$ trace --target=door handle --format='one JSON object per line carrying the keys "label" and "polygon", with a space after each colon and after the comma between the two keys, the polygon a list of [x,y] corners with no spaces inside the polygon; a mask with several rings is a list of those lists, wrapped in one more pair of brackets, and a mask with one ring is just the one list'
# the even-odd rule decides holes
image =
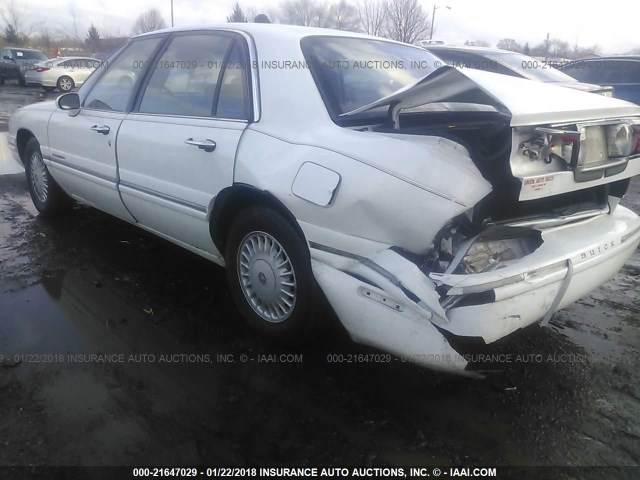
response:
{"label": "door handle", "polygon": [[110,127],[105,125],[101,126],[93,125],[94,126],[90,127],[92,130],[98,133],[105,135],[109,134],[110,130]]}
{"label": "door handle", "polygon": [[192,138],[185,139],[185,143],[189,145],[196,146],[201,149],[207,152],[213,152],[216,148],[216,142],[212,140],[208,139],[204,140],[195,140]]}

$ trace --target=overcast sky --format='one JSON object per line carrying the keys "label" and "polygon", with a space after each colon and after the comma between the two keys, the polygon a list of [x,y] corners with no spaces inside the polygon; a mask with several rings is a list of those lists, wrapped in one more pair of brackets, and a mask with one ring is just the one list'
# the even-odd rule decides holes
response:
{"label": "overcast sky", "polygon": [[[581,46],[600,45],[603,53],[625,53],[632,49],[640,48],[640,38],[637,34],[640,17],[640,3],[636,0],[626,0],[614,2],[590,1],[530,0],[526,2],[490,0],[450,0],[438,3],[434,38],[453,44],[462,44],[467,40],[484,40],[493,45],[502,37],[513,38],[522,43],[529,42],[531,46],[541,42],[549,32],[552,38],[557,37],[567,41],[573,46],[576,42]],[[83,37],[91,21],[102,31],[127,35],[136,16],[148,8],[157,7],[169,24],[171,0],[12,0],[18,4],[27,5],[34,23],[49,23],[53,30],[63,28],[71,31],[70,11],[75,10],[79,29]],[[224,22],[236,0],[174,0],[174,18],[176,26]],[[266,11],[278,1],[251,0],[239,3],[244,7],[253,7],[259,11]],[[434,3],[424,0],[419,0],[430,16]],[[0,0],[1,5],[10,0]]]}

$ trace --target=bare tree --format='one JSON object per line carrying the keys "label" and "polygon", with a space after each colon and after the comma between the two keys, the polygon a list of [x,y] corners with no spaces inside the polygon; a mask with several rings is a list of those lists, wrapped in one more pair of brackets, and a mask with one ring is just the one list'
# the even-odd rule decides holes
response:
{"label": "bare tree", "polygon": [[280,13],[279,17],[282,23],[294,25],[325,27],[328,20],[328,11],[325,7],[314,0],[287,0],[281,4]]}
{"label": "bare tree", "polygon": [[[31,27],[29,20],[28,7],[26,3],[19,7],[14,0],[9,0],[0,11],[0,16],[5,24],[5,39],[10,43],[21,43],[28,39],[28,38],[31,33]],[[11,37],[11,41],[7,36]]]}
{"label": "bare tree", "polygon": [[[594,55],[600,55],[600,45],[592,45],[589,47],[580,47],[576,45],[571,52],[570,58],[580,58],[591,57]],[[636,54],[640,54],[640,49],[636,49]]]}
{"label": "bare tree", "polygon": [[568,42],[557,38],[554,38],[549,41],[549,47],[548,52],[552,57],[559,58],[565,58],[570,56],[570,47]]}
{"label": "bare tree", "polygon": [[35,47],[44,49],[48,50],[55,46],[58,40],[56,35],[50,31],[46,25],[42,27],[38,27],[38,35],[33,36],[31,44]]}
{"label": "bare tree", "polygon": [[386,11],[386,23],[385,30],[386,36],[398,41],[412,44],[429,33],[430,27],[428,15],[417,0],[388,0]]}
{"label": "bare tree", "polygon": [[149,32],[166,28],[167,25],[158,9],[152,8],[141,14],[137,18],[132,28],[132,34],[139,34]]}
{"label": "bare tree", "polygon": [[497,48],[516,52],[523,52],[523,46],[517,42],[513,39],[509,38],[504,38],[499,40],[496,46]]}
{"label": "bare tree", "polygon": [[467,40],[463,45],[467,46],[490,47],[489,43],[483,40]]}
{"label": "bare tree", "polygon": [[249,7],[244,10],[247,22],[254,22],[256,17],[259,13],[255,7]]}
{"label": "bare tree", "polygon": [[356,7],[345,0],[340,0],[329,7],[329,17],[326,26],[336,29],[351,31],[359,31],[359,24],[358,11]]}
{"label": "bare tree", "polygon": [[238,2],[237,1],[234,5],[232,12],[228,17],[227,15],[227,22],[246,23],[248,20],[244,13],[243,12]]}
{"label": "bare tree", "polygon": [[369,35],[379,36],[383,34],[383,30],[385,23],[385,14],[387,7],[385,0],[360,0],[357,4],[358,14],[362,30]]}
{"label": "bare tree", "polygon": [[72,4],[69,9],[69,16],[71,21],[71,25],[63,24],[60,25],[61,29],[64,33],[64,36],[69,40],[81,44],[82,42],[78,27],[78,23],[76,10],[74,5]]}

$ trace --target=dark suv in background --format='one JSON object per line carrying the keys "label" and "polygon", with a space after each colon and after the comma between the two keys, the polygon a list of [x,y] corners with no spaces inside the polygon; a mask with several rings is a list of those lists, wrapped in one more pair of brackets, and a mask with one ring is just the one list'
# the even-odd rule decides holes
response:
{"label": "dark suv in background", "polygon": [[635,103],[640,105],[640,55],[634,56],[621,56],[599,57],[584,59],[571,62],[561,67],[560,70],[565,73],[582,82],[596,83],[602,85],[611,85],[614,89],[613,96],[617,98]]}
{"label": "dark suv in background", "polygon": [[47,60],[49,58],[39,50],[13,47],[7,47],[0,50],[0,83],[4,83],[5,80],[16,79],[21,85],[25,85],[25,72],[35,63]]}
{"label": "dark suv in background", "polygon": [[596,82],[578,81],[570,76],[557,70],[551,64],[517,52],[491,48],[470,46],[425,45],[421,46],[434,54],[446,63],[457,68],[473,68],[500,74],[533,80],[588,92],[601,94],[607,96],[612,96],[612,88],[606,84],[596,84]]}

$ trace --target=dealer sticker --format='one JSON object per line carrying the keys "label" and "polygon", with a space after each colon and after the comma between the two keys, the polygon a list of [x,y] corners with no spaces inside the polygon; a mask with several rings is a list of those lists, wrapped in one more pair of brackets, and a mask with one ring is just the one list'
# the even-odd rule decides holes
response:
{"label": "dealer sticker", "polygon": [[550,183],[554,181],[555,175],[544,175],[546,176],[532,177],[524,179],[523,184],[523,189],[527,189],[533,191],[539,191],[543,190],[548,187]]}

